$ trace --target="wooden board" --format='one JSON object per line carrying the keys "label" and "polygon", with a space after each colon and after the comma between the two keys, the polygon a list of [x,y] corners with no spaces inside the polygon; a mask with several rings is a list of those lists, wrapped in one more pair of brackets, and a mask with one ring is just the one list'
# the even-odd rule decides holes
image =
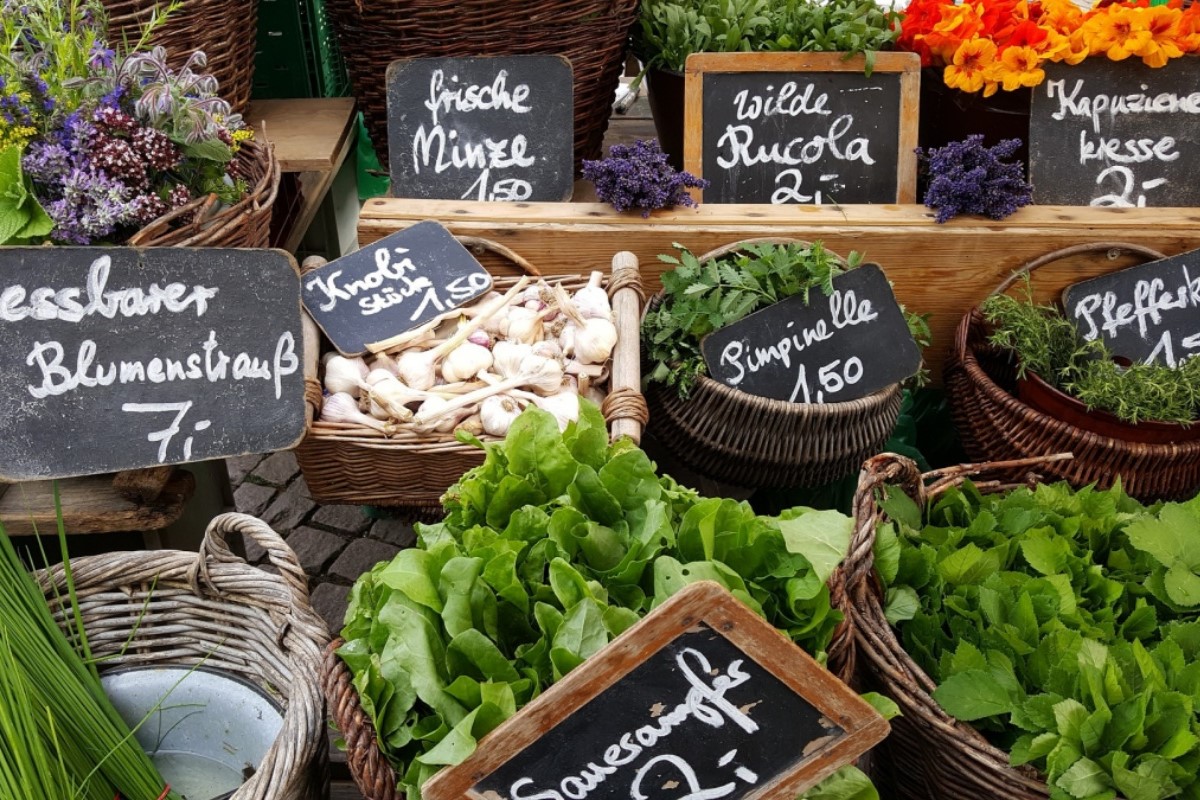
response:
{"label": "wooden board", "polygon": [[353,98],[305,98],[301,99],[255,99],[243,116],[247,125],[257,130],[264,129],[268,140],[273,144],[282,172],[332,172],[340,165],[339,156],[344,157],[344,145],[350,139],[355,103]]}
{"label": "wooden board", "polygon": [[689,55],[686,66],[684,160],[686,170],[711,182],[701,195],[706,203],[883,203],[915,201],[920,61],[913,53],[876,53],[871,77],[866,76],[864,56],[844,59],[842,53],[704,53]]}
{"label": "wooden board", "polygon": [[[363,244],[425,219],[440,219],[455,234],[494,239],[519,253],[548,275],[606,269],[616,251],[629,250],[638,257],[647,291],[659,290],[658,276],[666,267],[656,256],[670,252],[672,242],[680,242],[699,255],[732,242],[759,237],[785,237],[823,241],[828,248],[844,256],[853,249],[883,266],[899,299],[909,310],[930,314],[934,344],[924,352],[933,380],[938,383],[945,351],[962,316],[1013,271],[1034,258],[1063,247],[1093,242],[1128,242],[1148,246],[1169,255],[1200,247],[1200,208],[1141,209],[1029,206],[1000,222],[969,216],[936,225],[930,210],[918,205],[824,206],[703,205],[697,209],[653,213],[647,220],[635,213],[621,214],[599,203],[504,204],[375,199],[365,203],[358,230]],[[1057,297],[1066,285],[1137,263],[1132,257],[1076,256],[1038,269],[1033,284],[1041,300]]]}
{"label": "wooden board", "polygon": [[[142,504],[122,497],[114,487],[112,475],[98,475],[58,481],[65,527],[68,534],[89,534],[125,531],[154,531],[167,527],[179,519],[195,490],[195,478],[190,472],[178,468],[154,502]],[[0,498],[0,524],[9,535],[52,534],[57,530],[52,481],[36,481],[11,486]]]}
{"label": "wooden board", "polygon": [[674,782],[675,796],[727,797],[731,800],[794,797],[885,738],[889,724],[860,697],[715,582],[702,582],[686,587],[484,738],[466,761],[435,776],[421,790],[426,800],[486,800],[587,795],[599,800],[661,796],[660,787]]}

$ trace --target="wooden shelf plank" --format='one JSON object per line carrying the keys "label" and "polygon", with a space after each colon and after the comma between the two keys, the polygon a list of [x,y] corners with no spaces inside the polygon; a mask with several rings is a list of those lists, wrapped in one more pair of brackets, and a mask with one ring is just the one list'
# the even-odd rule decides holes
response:
{"label": "wooden shelf plank", "polygon": [[259,131],[265,124],[267,138],[273,143],[283,172],[335,171],[344,157],[353,127],[355,103],[352,97],[303,99],[253,100],[243,117],[247,125]]}
{"label": "wooden shelf plank", "polygon": [[[65,527],[68,534],[89,534],[128,531],[140,532],[161,530],[178,520],[196,488],[194,476],[189,472],[181,469],[176,471],[155,501],[144,504],[133,502],[121,496],[114,487],[112,474],[68,479],[58,481]],[[57,530],[52,481],[37,481],[12,485],[0,497],[0,523],[10,535],[48,534]]]}

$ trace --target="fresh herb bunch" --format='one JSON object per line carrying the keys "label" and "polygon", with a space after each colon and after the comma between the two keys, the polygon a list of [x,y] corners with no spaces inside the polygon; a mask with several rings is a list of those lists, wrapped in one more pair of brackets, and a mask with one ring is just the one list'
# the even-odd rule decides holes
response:
{"label": "fresh herb bunch", "polygon": [[[645,379],[675,387],[683,398],[688,396],[697,376],[705,374],[706,369],[699,341],[705,336],[752,313],[794,295],[803,294],[807,303],[811,289],[818,288],[826,295],[833,293],[833,278],[862,263],[861,254],[851,251],[844,265],[818,241],[809,245],[796,243],[748,245],[738,251],[703,263],[682,245],[674,244],[680,256],[660,255],[658,259],[675,267],[662,274],[663,301],[647,311],[641,327],[643,358],[653,364]],[[906,313],[910,330],[920,346],[927,346],[931,334],[924,318]]]}
{"label": "fresh herb bunch", "polygon": [[95,0],[5,0],[0,19],[0,192],[0,244],[53,242],[84,245],[121,240],[150,221],[199,197],[215,193],[224,203],[237,203],[248,189],[234,158],[241,143],[252,135],[218,96],[215,80],[198,72],[206,62],[199,52],[178,72],[167,68],[164,49],[141,52],[154,28],[179,6],[178,1],[160,5],[131,51],[119,54],[106,42],[104,10]]}
{"label": "fresh herb bunch", "polygon": [[974,725],[1010,756],[1013,765],[1031,764],[1044,774],[1054,800],[1124,797],[1145,800],[1196,796],[1200,754],[1200,614],[1200,499],[1145,508],[1116,488],[1104,492],[1089,487],[1076,492],[1064,483],[983,496],[970,483],[945,492],[926,514],[900,491],[890,491],[883,506],[895,525],[880,526],[875,550],[876,568],[886,587],[886,616],[899,630],[906,651],[939,685],[932,695],[947,713]]}
{"label": "fresh herb bunch", "polygon": [[899,34],[900,15],[869,0],[830,0],[824,3],[813,0],[643,0],[638,24],[633,33],[635,52],[647,67],[683,71],[688,54],[704,52],[801,51],[834,51],[865,55],[867,74],[873,69],[875,51],[891,49]]}
{"label": "fresh herb bunch", "polygon": [[1031,372],[1049,384],[1075,397],[1092,409],[1101,409],[1131,423],[1147,420],[1188,424],[1200,417],[1200,359],[1189,359],[1175,368],[1160,364],[1136,364],[1126,367],[1117,364],[1101,339],[1087,341],[1056,304],[1036,304],[1027,278],[1023,297],[997,295],[987,298],[980,307],[983,316],[992,326],[991,343],[1016,355],[1019,378]]}
{"label": "fresh herb bunch", "polygon": [[[585,400],[578,420],[561,433],[553,415],[531,406],[513,424],[504,442],[486,445],[460,434],[486,451],[483,464],[466,473],[443,497],[447,518],[437,525],[418,525],[418,544],[359,578],[352,590],[340,654],[352,672],[364,707],[408,797],[419,800],[421,786],[444,765],[459,763],[474,751],[476,741],[677,591],[694,581],[715,580],[802,647],[820,658],[841,618],[831,607],[826,581],[848,551],[852,521],[837,512],[795,508],[776,517],[759,517],[745,502],[704,497],[656,473],[654,464],[628,438],[611,445],[602,415]],[[878,800],[874,788],[864,774],[849,766],[809,793],[812,800]],[[871,697],[885,714],[895,706]]]}
{"label": "fresh herb bunch", "polygon": [[686,189],[693,188],[705,189],[709,183],[686,172],[677,172],[670,164],[657,139],[639,140],[632,145],[615,144],[611,147],[609,157],[602,160],[583,160],[582,165],[583,178],[594,183],[598,199],[611,204],[617,211],[640,209],[643,217],[648,217],[651,210],[673,208],[677,206],[691,207],[697,205]]}
{"label": "fresh herb bunch", "polygon": [[1019,139],[1006,139],[990,148],[983,146],[983,134],[972,134],[965,140],[951,143],[941,148],[917,149],[918,156],[927,161],[929,182],[924,201],[926,206],[937,211],[936,222],[943,223],[960,214],[978,214],[999,221],[1032,202],[1032,188],[1025,179],[1023,165],[1011,160],[1021,143]]}

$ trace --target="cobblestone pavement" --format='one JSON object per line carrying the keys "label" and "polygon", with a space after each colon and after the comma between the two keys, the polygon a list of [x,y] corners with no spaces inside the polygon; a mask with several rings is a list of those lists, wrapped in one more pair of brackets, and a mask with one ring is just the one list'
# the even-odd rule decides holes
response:
{"label": "cobblestone pavement", "polygon": [[[362,507],[345,505],[317,505],[309,495],[307,486],[292,452],[278,452],[264,456],[247,456],[228,460],[227,465],[237,510],[260,518],[286,539],[309,576],[312,604],[335,636],[342,626],[349,588],[357,577],[380,561],[390,559],[402,548],[411,546],[416,539],[411,526],[398,520],[371,518]],[[265,551],[248,542],[246,556],[253,564],[265,561]]]}

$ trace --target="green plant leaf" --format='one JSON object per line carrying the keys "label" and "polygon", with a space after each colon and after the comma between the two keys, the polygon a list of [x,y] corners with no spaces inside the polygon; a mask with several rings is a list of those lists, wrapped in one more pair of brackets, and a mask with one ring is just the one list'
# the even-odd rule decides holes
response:
{"label": "green plant leaf", "polygon": [[968,670],[948,677],[933,693],[933,697],[948,714],[964,721],[971,721],[1012,712],[1013,705],[1008,693],[1002,685],[988,672],[981,670]]}

